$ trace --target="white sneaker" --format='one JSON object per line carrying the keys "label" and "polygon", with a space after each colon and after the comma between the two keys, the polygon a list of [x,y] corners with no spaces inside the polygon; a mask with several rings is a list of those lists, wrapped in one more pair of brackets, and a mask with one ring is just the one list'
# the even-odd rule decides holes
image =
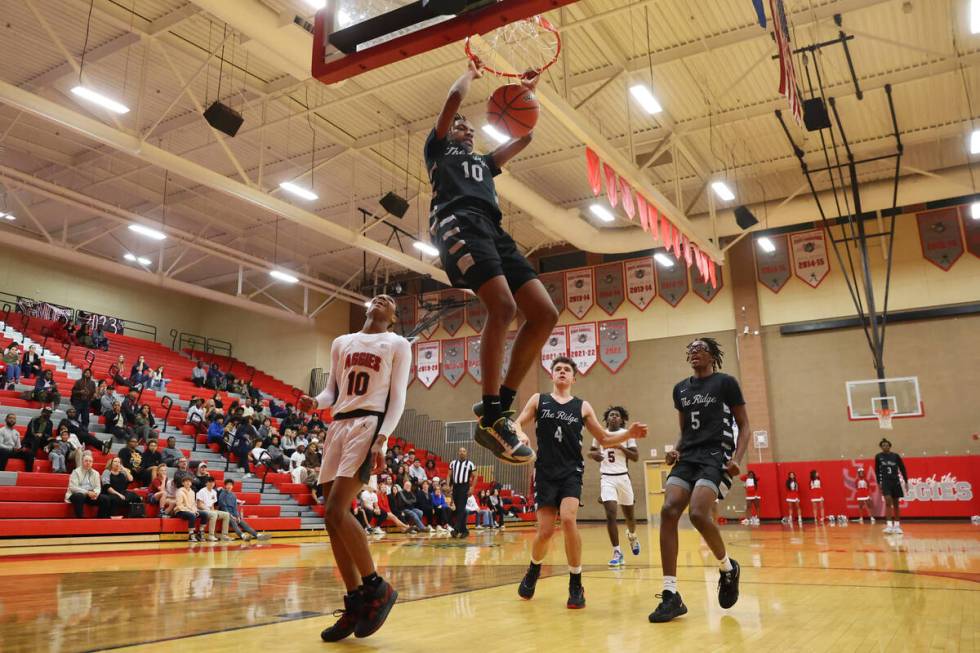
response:
{"label": "white sneaker", "polygon": [[791,523],[791,522],[790,518],[786,517],[784,517],[781,519],[781,523],[785,525]]}
{"label": "white sneaker", "polygon": [[873,524],[874,524],[876,520],[875,519],[872,515],[870,518],[870,523]]}
{"label": "white sneaker", "polygon": [[446,531],[445,530],[441,525],[437,525],[434,530],[438,533],[442,533]]}
{"label": "white sneaker", "polygon": [[251,539],[251,535],[247,532],[242,534],[241,539],[244,541],[248,541]]}
{"label": "white sneaker", "polygon": [[218,538],[213,535],[209,535],[208,537],[207,535],[207,541],[211,542],[215,542],[218,541]]}
{"label": "white sneaker", "polygon": [[759,526],[760,524],[760,518],[758,517],[753,517],[752,520],[752,525]]}
{"label": "white sneaker", "polygon": [[432,527],[434,526],[429,525],[427,528],[429,533],[435,532],[435,529]]}
{"label": "white sneaker", "polygon": [[375,527],[373,531],[375,535],[382,535],[386,532],[385,531],[379,527]]}
{"label": "white sneaker", "polygon": [[750,525],[751,523],[751,519],[749,518],[743,518],[740,523],[743,525]]}
{"label": "white sneaker", "polygon": [[895,524],[893,527],[892,532],[894,534],[903,534],[904,532],[899,524]]}
{"label": "white sneaker", "polygon": [[893,526],[889,525],[883,529],[883,533],[887,534],[891,534],[895,531],[894,530]]}

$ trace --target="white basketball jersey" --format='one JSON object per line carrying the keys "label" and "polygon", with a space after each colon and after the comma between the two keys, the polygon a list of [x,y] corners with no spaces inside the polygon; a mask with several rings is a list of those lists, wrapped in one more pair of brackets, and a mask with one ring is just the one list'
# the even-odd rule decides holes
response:
{"label": "white basketball jersey", "polygon": [[[598,448],[602,459],[600,466],[600,474],[625,474],[628,470],[628,462],[625,454],[620,448],[607,448],[599,446],[598,441],[593,439],[592,447]],[[630,439],[623,443],[628,449],[637,447],[635,439]],[[611,433],[612,435],[617,436],[626,432],[625,428]]]}
{"label": "white basketball jersey", "polygon": [[384,413],[389,399],[393,358],[395,349],[403,338],[391,332],[372,334],[357,332],[351,334],[340,336],[336,345],[338,349],[337,369],[332,371],[332,377],[336,385],[336,400],[332,408],[333,415],[361,410]]}

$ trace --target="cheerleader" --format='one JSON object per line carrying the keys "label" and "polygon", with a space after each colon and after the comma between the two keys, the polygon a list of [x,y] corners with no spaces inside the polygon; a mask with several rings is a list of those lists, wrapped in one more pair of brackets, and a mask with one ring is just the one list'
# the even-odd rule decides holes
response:
{"label": "cheerleader", "polygon": [[760,525],[759,517],[760,511],[760,497],[758,487],[758,482],[754,471],[749,471],[742,479],[745,483],[746,502],[749,513],[749,517],[741,521],[743,525]]}
{"label": "cheerleader", "polygon": [[786,491],[787,489],[786,500],[787,508],[789,513],[788,517],[783,519],[783,523],[787,523],[792,524],[793,520],[793,513],[795,509],[798,524],[802,526],[802,519],[800,507],[799,486],[795,472],[790,471],[786,481]]}
{"label": "cheerleader", "polygon": [[810,491],[811,503],[813,510],[814,521],[822,524],[825,520],[825,514],[824,499],[821,480],[818,472],[815,469],[810,471]]}
{"label": "cheerleader", "polygon": [[875,523],[875,519],[871,511],[870,502],[870,493],[868,481],[866,480],[864,467],[857,469],[856,492],[856,498],[858,505],[859,517],[857,521],[863,524],[865,512],[867,513],[871,524]]}

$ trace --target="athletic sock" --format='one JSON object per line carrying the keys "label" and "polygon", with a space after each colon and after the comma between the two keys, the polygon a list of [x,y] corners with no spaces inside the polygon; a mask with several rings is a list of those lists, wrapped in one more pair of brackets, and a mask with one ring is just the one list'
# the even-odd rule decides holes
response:
{"label": "athletic sock", "polygon": [[[570,574],[570,587],[581,587],[581,567],[573,568],[569,566]],[[577,573],[574,569],[578,569]]]}
{"label": "athletic sock", "polygon": [[488,426],[492,426],[501,415],[502,410],[501,405],[501,398],[496,395],[483,395],[483,401],[484,423]]}
{"label": "athletic sock", "polygon": [[677,576],[664,576],[663,581],[663,587],[664,591],[669,591],[675,593],[678,591],[677,586]]}
{"label": "athletic sock", "polygon": [[500,399],[501,411],[506,412],[511,408],[517,393],[517,391],[507,387],[505,385],[501,385],[499,390],[500,394]]}
{"label": "athletic sock", "polygon": [[732,571],[733,567],[730,560],[728,555],[726,554],[723,559],[719,559],[719,567],[722,572]]}
{"label": "athletic sock", "polygon": [[368,590],[375,590],[382,582],[382,578],[375,572],[373,572],[367,576],[363,576],[362,579],[363,587]]}
{"label": "athletic sock", "polygon": [[615,554],[622,554],[621,547],[617,545],[618,546],[614,546],[613,549]]}
{"label": "athletic sock", "polygon": [[893,523],[892,520],[887,520],[886,525],[888,528],[892,528],[893,527]]}
{"label": "athletic sock", "polygon": [[541,571],[542,561],[535,561],[532,557],[530,564],[531,568],[532,568],[536,571]]}

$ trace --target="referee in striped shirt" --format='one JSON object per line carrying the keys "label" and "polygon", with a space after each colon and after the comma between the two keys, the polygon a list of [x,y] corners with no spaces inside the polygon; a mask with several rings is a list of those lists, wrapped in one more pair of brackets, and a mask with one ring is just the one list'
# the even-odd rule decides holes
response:
{"label": "referee in striped shirt", "polygon": [[462,538],[468,537],[466,504],[470,493],[470,483],[475,467],[473,463],[467,459],[467,450],[461,446],[458,452],[458,457],[449,464],[449,480],[451,487],[453,503],[455,507],[455,530],[452,536]]}

